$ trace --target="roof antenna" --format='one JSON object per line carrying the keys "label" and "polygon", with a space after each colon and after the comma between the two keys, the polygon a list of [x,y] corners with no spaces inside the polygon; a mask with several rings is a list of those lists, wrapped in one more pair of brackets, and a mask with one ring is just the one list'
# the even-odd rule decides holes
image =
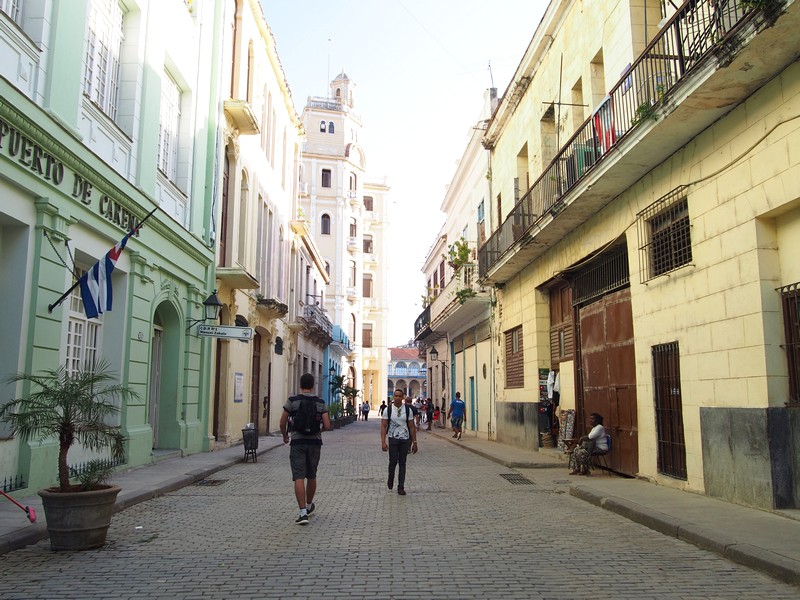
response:
{"label": "roof antenna", "polygon": [[330,99],[330,82],[331,84],[330,75],[330,46],[331,38],[328,38],[328,45],[327,68],[327,77],[326,86],[325,86],[328,91],[326,95]]}
{"label": "roof antenna", "polygon": [[494,88],[493,76],[491,67],[491,63],[489,60],[488,64],[488,68],[490,76],[491,88]]}

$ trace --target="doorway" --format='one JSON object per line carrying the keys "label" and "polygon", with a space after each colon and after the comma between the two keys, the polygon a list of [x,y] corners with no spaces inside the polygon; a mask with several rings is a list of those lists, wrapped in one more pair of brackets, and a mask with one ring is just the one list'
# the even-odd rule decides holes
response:
{"label": "doorway", "polygon": [[155,324],[152,335],[150,370],[150,399],[148,417],[152,432],[152,448],[156,449],[160,448],[158,443],[161,378],[161,368],[163,348],[163,328]]}

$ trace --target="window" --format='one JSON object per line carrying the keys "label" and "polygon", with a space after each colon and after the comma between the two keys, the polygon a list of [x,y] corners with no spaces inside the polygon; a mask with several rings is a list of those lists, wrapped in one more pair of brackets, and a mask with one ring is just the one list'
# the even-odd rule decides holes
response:
{"label": "window", "polygon": [[8,15],[17,25],[21,25],[22,15],[22,0],[0,0],[0,11]]}
{"label": "window", "polygon": [[358,233],[357,226],[357,222],[355,218],[351,218],[351,222],[349,228],[349,233],[350,237],[357,237]]}
{"label": "window", "polygon": [[321,218],[321,235],[330,235],[331,231],[331,217],[327,214],[323,214]]}
{"label": "window", "polygon": [[573,330],[572,290],[569,284],[563,284],[558,287],[549,290],[551,367],[555,368],[561,362],[573,359],[574,346],[573,341]]}
{"label": "window", "polygon": [[691,263],[692,257],[688,203],[684,193],[685,188],[681,186],[650,205],[637,215],[642,283],[676,269],[681,266]]}
{"label": "window", "polygon": [[350,260],[349,286],[354,287],[356,286],[356,270],[357,268],[355,260]]}
{"label": "window", "polygon": [[177,176],[179,134],[181,92],[178,86],[168,73],[164,73],[164,77],[162,81],[160,115],[158,149],[158,167],[171,181],[176,182]]}
{"label": "window", "polygon": [[365,210],[370,212],[374,210],[373,207],[373,202],[374,204],[373,198],[368,196],[364,196],[363,198],[364,206]]}
{"label": "window", "polygon": [[439,278],[442,283],[443,287],[444,286],[445,278],[445,262],[446,261],[442,260],[439,265]]}
{"label": "window", "polygon": [[[86,317],[80,292],[80,287],[76,287],[70,296],[69,303],[69,314],[67,328],[66,353],[66,368],[70,375],[83,368],[95,365],[100,351],[101,330],[103,318],[102,314],[91,320]],[[75,273],[79,278],[86,273],[86,269],[78,268]]]}
{"label": "window", "polygon": [[123,40],[123,13],[120,4],[115,0],[92,0],[89,12],[89,18],[87,30],[86,49],[84,57],[84,75],[83,88],[84,94],[102,110],[113,121],[117,117],[120,61],[120,53]]}
{"label": "window", "polygon": [[333,134],[335,133],[335,129],[334,122],[329,122],[328,125],[328,132],[329,134]]}
{"label": "window", "polygon": [[373,343],[372,332],[372,324],[364,323],[362,329],[362,346],[365,348],[371,348]]}
{"label": "window", "polygon": [[323,120],[324,121],[320,121],[320,124],[319,128],[320,132],[325,133],[326,131],[326,127],[327,125],[325,121]]}
{"label": "window", "polygon": [[323,188],[332,188],[332,174],[330,169],[322,169],[322,182],[321,184]]}
{"label": "window", "polygon": [[372,298],[373,294],[373,278],[372,274],[363,274],[363,298]]}
{"label": "window", "polygon": [[363,252],[366,254],[373,254],[373,240],[372,236],[365,235],[363,239]]}
{"label": "window", "polygon": [[781,294],[785,331],[785,349],[787,358],[789,385],[789,405],[800,405],[800,282],[783,287],[780,290]]}
{"label": "window", "polygon": [[520,326],[505,332],[505,351],[506,357],[505,388],[522,388],[524,384],[523,342],[522,327]]}
{"label": "window", "polygon": [[329,277],[331,272],[330,262],[326,261],[325,262],[325,270],[328,275]]}

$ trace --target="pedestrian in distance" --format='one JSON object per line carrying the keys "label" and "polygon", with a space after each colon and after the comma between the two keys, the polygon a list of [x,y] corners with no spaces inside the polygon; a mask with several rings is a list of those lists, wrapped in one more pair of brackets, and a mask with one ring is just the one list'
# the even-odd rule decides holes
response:
{"label": "pedestrian in distance", "polygon": [[361,411],[363,416],[363,420],[367,422],[369,414],[371,408],[368,402],[364,400],[364,402],[361,406]]}
{"label": "pedestrian in distance", "polygon": [[299,509],[299,515],[295,522],[300,525],[308,525],[309,516],[316,509],[313,501],[317,487],[317,470],[321,454],[322,430],[331,430],[331,425],[327,407],[324,401],[313,394],[315,380],[313,374],[307,373],[300,377],[300,394],[288,398],[283,408],[280,424],[284,444],[290,443],[290,425],[291,427],[290,462],[295,494]]}
{"label": "pedestrian in distance", "polygon": [[461,398],[460,392],[456,392],[454,400],[451,403],[448,412],[448,417],[450,418],[452,427],[454,432],[452,437],[461,440],[462,432],[466,419],[466,406],[464,402]]}
{"label": "pedestrian in distance", "polygon": [[428,398],[426,406],[426,418],[427,426],[426,430],[430,431],[432,427],[432,424],[434,420],[434,408],[432,400]]}
{"label": "pedestrian in distance", "polygon": [[379,415],[382,417],[383,414],[385,409],[387,408],[386,402],[384,401],[383,400],[379,408]]}
{"label": "pedestrian in distance", "polygon": [[403,403],[404,393],[400,390],[395,390],[392,404],[390,404],[384,412],[381,419],[381,443],[382,451],[389,451],[389,464],[387,486],[389,490],[393,489],[395,478],[395,471],[399,465],[397,494],[402,496],[406,495],[405,487],[406,467],[408,452],[416,453],[418,449],[414,416],[410,403]]}

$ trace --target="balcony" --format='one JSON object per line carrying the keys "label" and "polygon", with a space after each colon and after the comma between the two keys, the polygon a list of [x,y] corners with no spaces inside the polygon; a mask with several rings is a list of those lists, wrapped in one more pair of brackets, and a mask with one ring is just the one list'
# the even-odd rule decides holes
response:
{"label": "balcony", "polygon": [[229,99],[224,101],[224,111],[230,118],[234,126],[238,131],[240,135],[252,135],[260,133],[260,128],[255,115],[249,102],[245,100],[239,100]]}
{"label": "balcony", "polygon": [[361,247],[358,236],[350,236],[348,238],[347,247],[348,251],[354,254],[361,252]]}
{"label": "balcony", "polygon": [[[479,276],[484,283],[505,283],[650,171],[747,98],[795,59],[797,48],[795,33],[800,25],[800,9],[794,1],[778,0],[766,9],[743,8],[740,2],[719,3],[715,0],[698,0],[686,3],[667,23],[613,88],[597,111],[583,124],[515,206],[506,219],[479,250]],[[492,148],[496,138],[491,125],[483,144]]]}
{"label": "balcony", "polygon": [[350,286],[345,289],[346,298],[353,302],[357,301],[359,298],[358,292],[356,286]]}
{"label": "balcony", "polygon": [[301,196],[308,196],[309,192],[309,183],[307,182],[299,182],[298,185],[298,194]]}
{"label": "balcony", "polygon": [[298,318],[305,326],[305,335],[321,347],[329,345],[333,340],[333,325],[320,307],[313,305],[305,305]]}
{"label": "balcony", "polygon": [[242,267],[238,265],[234,267],[225,267],[217,266],[215,271],[216,279],[232,289],[247,290],[252,290],[259,289],[260,285],[257,279]]}
{"label": "balcony", "polygon": [[271,319],[284,317],[288,312],[288,306],[276,299],[259,298],[257,301],[257,310],[265,319]]}
{"label": "balcony", "polygon": [[470,263],[462,266],[454,275],[442,291],[431,304],[430,321],[430,327],[432,331],[446,333],[483,319],[489,316],[491,299],[488,290],[479,284],[477,277],[478,273],[477,264]]}

